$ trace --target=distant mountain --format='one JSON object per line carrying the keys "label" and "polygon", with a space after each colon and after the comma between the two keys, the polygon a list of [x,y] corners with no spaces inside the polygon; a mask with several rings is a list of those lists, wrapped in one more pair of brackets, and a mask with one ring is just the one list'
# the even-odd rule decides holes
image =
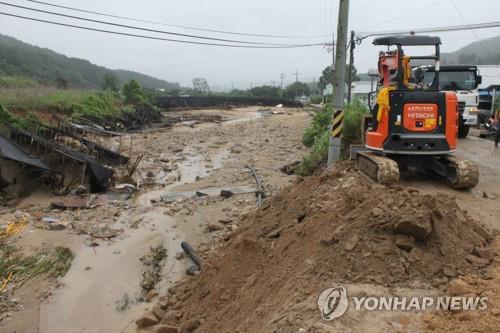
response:
{"label": "distant mountain", "polygon": [[480,41],[474,42],[454,52],[442,54],[442,59],[444,64],[457,64],[480,65],[500,65],[500,36]]}
{"label": "distant mountain", "polygon": [[178,83],[172,83],[149,76],[135,72],[123,70],[111,70],[104,67],[95,65],[86,60],[68,57],[48,49],[42,48],[28,44],[8,36],[0,35],[0,76],[20,76],[30,78],[41,83],[58,83],[63,82],[72,87],[94,89],[99,88],[106,73],[113,72],[118,78],[121,84],[131,79],[137,80],[143,87],[153,89],[157,88],[169,90],[176,89],[180,87]]}

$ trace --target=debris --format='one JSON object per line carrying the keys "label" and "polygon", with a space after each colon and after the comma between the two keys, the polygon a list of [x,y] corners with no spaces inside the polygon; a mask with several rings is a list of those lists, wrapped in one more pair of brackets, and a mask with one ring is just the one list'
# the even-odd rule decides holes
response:
{"label": "debris", "polygon": [[115,189],[119,190],[123,190],[125,189],[131,191],[129,192],[133,192],[137,191],[137,187],[131,184],[124,183],[122,184],[117,184],[115,185]]}
{"label": "debris", "polygon": [[450,277],[452,278],[457,276],[458,274],[455,267],[452,265],[444,265],[443,269],[443,273],[446,277]]}
{"label": "debris", "polygon": [[409,236],[413,236],[417,241],[424,241],[428,237],[432,230],[432,224],[429,217],[428,219],[425,218],[419,219],[412,216],[405,216],[395,225],[394,230],[395,233]]}
{"label": "debris", "polygon": [[162,244],[150,248],[150,252],[141,258],[139,259],[143,264],[143,269],[141,283],[141,295],[142,299],[148,299],[152,294],[157,285],[162,279],[161,274],[167,255],[167,249]]}
{"label": "debris", "polygon": [[288,175],[292,175],[294,174],[296,169],[301,163],[300,161],[295,161],[280,168],[280,171]]}
{"label": "debris", "polygon": [[344,249],[347,251],[352,251],[357,245],[360,239],[358,234],[355,235],[347,241],[345,245],[344,244]]}
{"label": "debris", "polygon": [[97,239],[110,239],[114,238],[118,236],[119,235],[115,233],[103,234],[101,235],[93,233],[89,235],[92,236],[90,237]]}
{"label": "debris", "polygon": [[373,207],[371,214],[372,212],[372,216],[377,217],[378,217],[384,214],[384,212],[381,208],[377,207],[375,207],[374,209]]}
{"label": "debris", "polygon": [[235,195],[234,194],[232,191],[228,190],[221,190],[220,192],[220,196],[224,198],[229,198]]}
{"label": "debris", "polygon": [[87,197],[83,197],[75,195],[68,195],[60,201],[55,201],[51,203],[51,207],[59,209],[91,209],[96,207],[97,196],[93,195]]}
{"label": "debris", "polygon": [[[309,327],[319,319],[313,307],[317,296],[317,285],[328,281],[363,289],[367,294],[374,293],[373,284],[377,284],[378,292],[420,288],[426,288],[431,285],[444,290],[450,278],[473,275],[479,278],[486,276],[487,270],[464,259],[477,247],[489,248],[480,235],[472,230],[479,224],[468,216],[450,196],[409,192],[402,186],[378,186],[358,174],[351,162],[339,162],[333,167],[297,181],[266,202],[266,210],[261,209],[245,214],[244,225],[236,236],[229,238],[210,260],[210,268],[204,269],[196,279],[187,279],[172,288],[171,294],[178,296],[174,310],[182,310],[181,320],[203,318],[199,332],[258,332],[263,330],[281,332],[298,332],[301,327]],[[371,214],[375,206],[384,212],[376,218]],[[452,286],[449,291],[453,293],[464,292]],[[163,323],[177,326],[178,320]],[[466,284],[466,292],[473,292],[473,288]],[[299,217],[305,215],[301,224],[297,223]],[[299,298],[303,300],[303,306],[297,302]],[[271,320],[273,316],[284,319]],[[223,321],[219,318],[231,318]]]}
{"label": "debris", "polygon": [[157,326],[154,329],[153,333],[178,333],[179,331],[179,329],[177,327],[168,325],[161,324]]}
{"label": "debris", "polygon": [[257,201],[257,206],[260,207],[262,206],[262,199],[264,195],[263,189],[261,184],[261,180],[260,178],[257,174],[255,169],[254,168],[250,166],[246,166],[246,168],[250,170],[252,173],[255,179],[257,187],[256,195]]}
{"label": "debris", "polygon": [[460,279],[456,279],[451,281],[448,285],[447,291],[449,295],[454,296],[459,296],[469,294],[472,292],[472,288],[464,281]]}
{"label": "debris", "polygon": [[396,239],[395,240],[395,245],[399,248],[407,252],[411,252],[411,251],[415,245],[415,241],[411,237],[403,235],[397,235]]}
{"label": "debris", "polygon": [[476,247],[473,252],[476,255],[481,258],[492,261],[495,255],[491,249],[487,248],[480,248]]}
{"label": "debris", "polygon": [[151,312],[148,313],[143,315],[143,316],[136,320],[136,324],[138,328],[145,328],[153,326],[159,323],[159,319]]}
{"label": "debris", "polygon": [[181,325],[179,328],[179,333],[191,333],[195,331],[201,324],[202,323],[198,320],[189,320]]}
{"label": "debris", "polygon": [[130,298],[128,294],[126,293],[121,299],[115,302],[115,310],[118,312],[123,312],[127,310],[133,302]]}
{"label": "debris", "polygon": [[166,311],[165,310],[161,308],[160,304],[157,304],[153,306],[153,310],[152,311],[156,317],[160,319],[163,318],[166,313]]}
{"label": "debris", "polygon": [[323,246],[327,247],[332,246],[338,243],[340,241],[334,236],[330,236],[332,237],[325,238],[320,240],[320,244]]}
{"label": "debris", "polygon": [[207,226],[207,231],[209,232],[213,232],[223,230],[223,226],[215,223],[209,223]]}
{"label": "debris", "polygon": [[181,244],[182,249],[185,251],[185,252],[191,259],[194,263],[198,271],[201,271],[202,267],[202,262],[200,258],[196,253],[194,250],[187,242],[183,241]]}
{"label": "debris", "polygon": [[287,226],[282,226],[280,227],[275,229],[267,234],[265,237],[269,239],[275,239],[280,237],[282,231],[286,229]]}
{"label": "debris", "polygon": [[15,272],[10,272],[8,276],[2,284],[0,288],[0,293],[4,291],[6,288],[12,277],[14,273]]}
{"label": "debris", "polygon": [[43,216],[42,221],[49,223],[53,223],[61,221],[60,220],[60,219],[56,217],[52,217],[48,216],[49,217],[44,217]]}
{"label": "debris", "polygon": [[26,215],[22,215],[18,217],[17,217],[15,221],[8,223],[5,229],[0,229],[0,239],[5,238],[13,237],[19,235],[25,228],[29,221],[27,216]]}
{"label": "debris", "polygon": [[81,196],[85,195],[87,192],[87,188],[85,187],[86,186],[80,185],[75,188],[75,189],[71,191],[71,194]]}
{"label": "debris", "polygon": [[477,224],[474,224],[473,226],[473,230],[486,241],[489,242],[493,240],[494,239],[493,235],[481,226]]}
{"label": "debris", "polygon": [[478,257],[474,255],[469,255],[464,258],[467,260],[467,261],[475,266],[480,267],[480,268],[488,266],[490,262],[490,260],[485,259]]}
{"label": "debris", "polygon": [[482,194],[484,198],[489,199],[496,199],[496,196],[488,194],[487,192],[483,191]]}
{"label": "debris", "polygon": [[247,194],[256,193],[255,187],[251,186],[238,186],[236,187],[209,187],[201,188],[195,191],[176,192],[162,195],[160,200],[163,202],[169,203],[177,201],[194,197],[202,197],[206,195],[211,196],[224,196],[225,195],[229,197],[236,195],[240,195]]}

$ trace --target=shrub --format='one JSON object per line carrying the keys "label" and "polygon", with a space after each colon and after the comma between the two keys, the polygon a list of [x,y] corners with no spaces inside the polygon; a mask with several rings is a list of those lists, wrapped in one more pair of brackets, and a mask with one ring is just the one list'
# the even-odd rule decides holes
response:
{"label": "shrub", "polygon": [[143,90],[139,83],[135,80],[131,80],[123,86],[123,94],[125,98],[125,103],[128,104],[135,104],[139,103],[144,102],[144,98],[145,99]]}
{"label": "shrub", "polygon": [[313,104],[321,104],[322,102],[322,96],[318,95],[314,95],[310,97],[310,103]]}
{"label": "shrub", "polygon": [[[332,114],[332,110],[331,106],[327,106],[313,118],[311,126],[307,128],[304,134],[303,141],[304,145],[312,147],[311,153],[305,157],[300,165],[295,169],[296,173],[302,176],[311,175],[321,164],[325,162],[328,154],[330,135],[330,126]],[[369,109],[357,100],[355,100],[345,108],[344,115],[341,154],[341,158],[345,159],[349,158],[350,145],[354,144],[358,144],[362,142],[361,126],[364,115],[369,113]]]}
{"label": "shrub", "polygon": [[332,113],[332,109],[330,105],[325,106],[323,110],[315,115],[310,126],[305,130],[303,137],[303,144],[309,147],[313,146],[317,137],[322,135],[322,133],[328,130],[331,123]]}
{"label": "shrub", "polygon": [[85,117],[100,118],[117,115],[122,111],[116,104],[117,101],[114,95],[110,92],[106,92],[88,96],[86,99],[79,103],[74,103],[71,107],[72,118],[76,118]]}

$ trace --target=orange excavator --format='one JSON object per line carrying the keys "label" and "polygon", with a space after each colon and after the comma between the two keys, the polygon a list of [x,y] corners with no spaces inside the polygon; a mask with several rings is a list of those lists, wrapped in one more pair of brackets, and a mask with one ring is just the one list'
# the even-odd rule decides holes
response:
{"label": "orange excavator", "polygon": [[[465,190],[476,186],[479,179],[479,171],[477,165],[470,161],[460,159],[453,155],[457,147],[458,137],[458,104],[455,92],[442,90],[439,83],[440,51],[441,41],[439,37],[425,36],[397,36],[379,37],[372,43],[377,46],[386,46],[388,50],[380,52],[378,66],[379,76],[377,92],[370,93],[369,103],[372,113],[372,119],[368,126],[365,138],[365,146],[367,150],[359,151],[356,156],[359,169],[378,182],[387,184],[399,181],[400,169],[411,169],[431,175],[450,184],[453,188]],[[415,68],[426,61],[433,61],[435,68],[435,76],[431,83],[424,83],[419,77],[413,77],[412,62],[416,62]],[[403,47],[412,47],[414,46],[434,47],[435,54],[431,56],[410,56],[405,54]]]}

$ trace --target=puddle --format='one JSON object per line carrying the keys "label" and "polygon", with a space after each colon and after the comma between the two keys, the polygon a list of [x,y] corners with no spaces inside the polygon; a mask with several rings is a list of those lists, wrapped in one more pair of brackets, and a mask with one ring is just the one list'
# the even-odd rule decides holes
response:
{"label": "puddle", "polygon": [[[227,150],[212,157],[213,168],[207,169],[202,155],[186,153],[186,159],[180,163],[181,180],[160,190],[146,193],[136,198],[136,203],[140,208],[133,213],[143,218],[138,229],[128,229],[125,234],[113,243],[100,242],[101,246],[93,248],[86,245],[82,245],[69,272],[61,281],[63,286],[57,290],[48,304],[42,304],[40,312],[40,333],[88,333],[135,332],[133,321],[152,305],[145,303],[135,303],[123,312],[116,311],[116,302],[122,300],[126,293],[132,301],[139,294],[142,265],[139,259],[149,251],[150,247],[163,242],[168,254],[164,271],[164,279],[159,286],[161,295],[174,282],[183,277],[188,263],[176,260],[175,255],[181,251],[180,243],[186,239],[182,231],[175,227],[173,218],[163,214],[164,208],[151,205],[151,199],[159,200],[161,195],[180,185],[193,182],[199,177],[204,178],[213,170],[221,167],[229,154]],[[130,218],[130,214],[122,214],[123,218]]]}

